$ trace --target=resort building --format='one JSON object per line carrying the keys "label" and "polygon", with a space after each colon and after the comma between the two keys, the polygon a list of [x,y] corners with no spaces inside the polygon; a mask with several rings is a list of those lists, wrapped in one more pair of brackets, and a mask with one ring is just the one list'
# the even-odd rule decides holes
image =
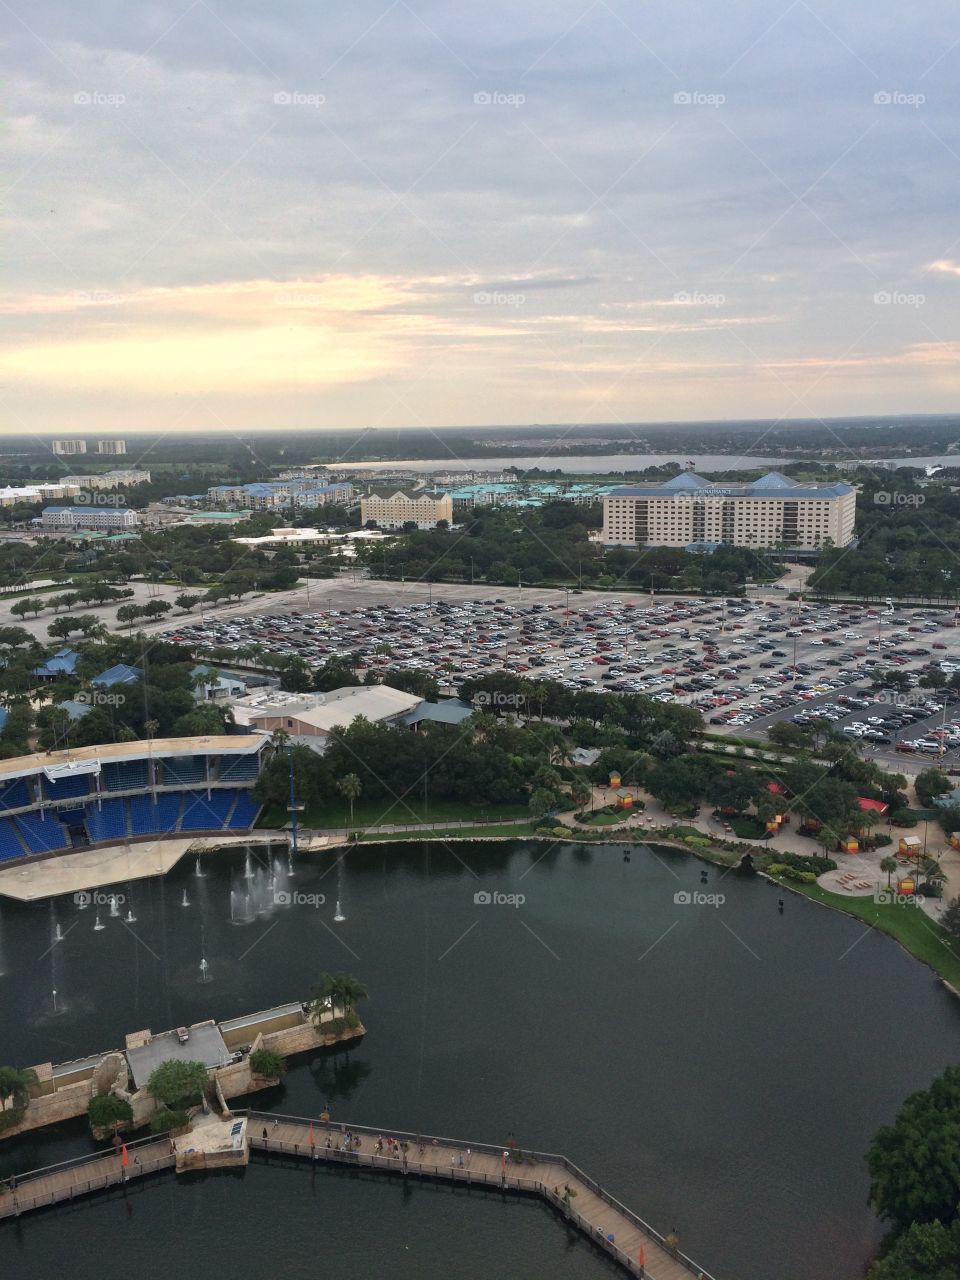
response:
{"label": "resort building", "polygon": [[86,441],[82,439],[65,439],[52,441],[52,450],[55,455],[60,456],[70,456],[78,454],[85,454],[87,450]]}
{"label": "resort building", "polygon": [[238,700],[232,704],[236,723],[267,734],[281,729],[294,740],[322,753],[331,730],[338,728],[347,728],[359,715],[373,723],[398,724],[404,715],[423,703],[422,697],[383,685],[368,686],[348,686],[320,694],[295,694],[273,691]]}
{"label": "resort building", "polygon": [[292,477],[284,480],[258,482],[240,485],[227,485],[211,486],[207,495],[210,502],[250,510],[269,510],[290,507],[316,508],[331,503],[351,502],[354,490],[351,484],[344,482],[322,483],[315,479]]}
{"label": "resort building", "polygon": [[397,489],[373,491],[361,498],[361,521],[364,525],[371,521],[385,528],[399,528],[408,523],[413,523],[420,529],[433,529],[441,519],[452,525],[453,517],[453,501],[449,494],[426,489]]}
{"label": "resort building", "polygon": [[126,443],[124,439],[115,438],[113,439],[102,439],[97,441],[97,452],[102,455],[106,455],[117,456],[126,454]]}
{"label": "resort building", "polygon": [[63,477],[59,483],[85,491],[107,490],[125,485],[133,485],[150,482],[151,474],[148,469],[115,469],[98,474],[84,475],[80,474]]}
{"label": "resort building", "polygon": [[763,548],[778,547],[800,551],[814,551],[828,543],[840,547],[848,545],[854,538],[856,490],[845,483],[826,485],[799,483],[773,471],[751,484],[729,486],[715,484],[687,471],[666,482],[618,487],[603,499],[604,521],[599,540],[609,546],[666,546],[708,551],[720,546]]}
{"label": "resort building", "polygon": [[79,529],[106,530],[129,530],[137,527],[139,522],[137,512],[123,507],[101,506],[57,506],[44,508],[41,515],[41,524],[43,532],[68,532]]}

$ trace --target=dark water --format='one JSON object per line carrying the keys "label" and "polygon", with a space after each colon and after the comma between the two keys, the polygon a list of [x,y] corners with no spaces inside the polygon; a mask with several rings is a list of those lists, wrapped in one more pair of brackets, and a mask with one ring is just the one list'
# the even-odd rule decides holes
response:
{"label": "dark water", "polygon": [[[246,925],[230,925],[229,892],[245,893],[242,852],[206,860],[203,880],[185,862],[169,879],[133,885],[134,925],[102,915],[105,930],[93,932],[93,913],[61,899],[53,922],[48,904],[1,907],[6,976],[0,982],[0,1061],[57,1061],[121,1045],[125,1032],[238,1014],[304,996],[320,970],[347,970],[371,986],[363,1045],[296,1064],[280,1090],[255,1098],[255,1105],[315,1116],[328,1101],[336,1118],[497,1143],[513,1132],[522,1144],[564,1152],[661,1230],[678,1229],[684,1249],[722,1280],[856,1280],[880,1236],[867,1208],[863,1153],[876,1127],[891,1118],[903,1097],[960,1057],[960,1009],[925,968],[856,922],[791,897],[780,917],[776,891],[762,881],[713,871],[701,885],[699,863],[671,851],[636,852],[626,864],[619,849],[516,844],[388,845],[352,850],[339,869],[329,853],[304,862],[290,888],[328,901],[279,907]],[[136,1199],[130,1233],[124,1206],[113,1202],[35,1218],[0,1230],[0,1259],[14,1261],[19,1275],[112,1276],[113,1258],[77,1248],[77,1239],[111,1238],[158,1247],[175,1227],[179,1249],[216,1247],[238,1280],[259,1278],[270,1261],[295,1275],[324,1259],[300,1257],[306,1215],[321,1233],[336,1219],[337,1275],[598,1275],[607,1267],[583,1245],[568,1252],[563,1229],[535,1208],[476,1201],[453,1209],[442,1193],[417,1188],[409,1201],[395,1188],[322,1176],[314,1189],[308,1171],[250,1168],[245,1189],[226,1178],[188,1188],[163,1184]],[[51,1162],[87,1148],[82,1122],[0,1146],[0,1173]],[[674,902],[679,890],[726,894],[720,907]],[[522,906],[474,903],[477,891],[526,895]],[[257,1253],[257,1231],[292,1253]],[[381,1236],[392,1250],[379,1260],[367,1250]],[[209,962],[212,982],[198,982],[201,953]],[[56,921],[65,939],[44,955]],[[346,921],[332,920],[338,896]]]}

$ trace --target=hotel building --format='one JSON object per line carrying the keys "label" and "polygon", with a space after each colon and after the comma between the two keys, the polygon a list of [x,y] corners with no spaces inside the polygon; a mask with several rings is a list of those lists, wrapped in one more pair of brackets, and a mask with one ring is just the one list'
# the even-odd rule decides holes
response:
{"label": "hotel building", "polygon": [[604,497],[604,521],[599,540],[610,546],[667,546],[708,551],[722,545],[759,548],[780,546],[794,550],[814,551],[828,541],[838,547],[848,545],[854,537],[856,490],[848,484],[820,485],[796,482],[774,471],[751,484],[727,486],[713,483],[686,471],[665,483],[627,486],[614,489]]}

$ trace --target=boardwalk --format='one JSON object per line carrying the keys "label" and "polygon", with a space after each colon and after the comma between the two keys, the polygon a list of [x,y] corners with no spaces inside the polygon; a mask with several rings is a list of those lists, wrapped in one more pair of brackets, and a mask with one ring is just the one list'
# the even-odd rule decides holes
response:
{"label": "boardwalk", "polygon": [[18,1176],[14,1186],[0,1195],[0,1218],[12,1217],[28,1211],[52,1205],[140,1178],[146,1175],[175,1167],[169,1139],[154,1139],[136,1140],[127,1144],[128,1162],[126,1169],[122,1168],[120,1152],[111,1151],[98,1153]]}
{"label": "boardwalk", "polygon": [[[361,1148],[351,1154],[340,1149],[343,1125],[314,1122],[311,1147],[309,1120],[250,1111],[247,1135],[253,1150],[369,1168],[399,1175],[439,1178],[539,1195],[604,1249],[631,1274],[651,1280],[689,1280],[690,1276],[713,1280],[709,1273],[683,1254],[666,1248],[662,1236],[561,1155],[523,1152],[523,1160],[505,1159],[503,1149],[485,1144],[470,1144],[445,1138],[421,1137],[396,1130],[383,1131],[384,1141],[388,1135],[409,1144],[405,1162],[401,1154],[376,1154],[377,1130],[353,1126],[350,1132],[361,1137]],[[642,1246],[646,1268],[639,1264]]]}
{"label": "boardwalk", "polygon": [[[251,1151],[308,1162],[316,1160],[400,1176],[424,1177],[539,1196],[619,1263],[629,1274],[649,1280],[715,1280],[682,1252],[668,1248],[660,1234],[561,1155],[529,1152],[507,1153],[500,1147],[390,1131],[388,1136],[408,1144],[405,1158],[398,1147],[389,1155],[385,1139],[382,1154],[376,1153],[378,1131],[360,1126],[350,1130],[362,1140],[359,1150],[342,1150],[344,1126],[313,1121],[313,1143],[310,1142],[310,1119],[248,1111],[247,1138]],[[67,1201],[176,1167],[169,1139],[144,1138],[127,1143],[128,1163],[124,1170],[119,1152],[105,1151],[18,1176],[15,1187],[0,1194],[0,1219]]]}

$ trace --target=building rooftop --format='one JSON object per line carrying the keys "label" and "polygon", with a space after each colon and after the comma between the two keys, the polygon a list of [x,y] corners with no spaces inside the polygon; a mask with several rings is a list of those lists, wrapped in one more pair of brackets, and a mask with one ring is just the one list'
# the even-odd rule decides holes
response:
{"label": "building rooftop", "polygon": [[662,497],[666,498],[727,497],[780,499],[785,498],[827,498],[844,496],[853,492],[853,487],[842,482],[825,485],[796,482],[777,472],[771,472],[753,482],[733,485],[711,482],[693,473],[684,472],[668,481],[616,487],[609,492],[608,497]]}
{"label": "building rooftop", "polygon": [[174,1060],[189,1062],[202,1062],[208,1068],[219,1066],[229,1062],[232,1056],[225,1043],[218,1027],[211,1022],[193,1026],[189,1030],[189,1038],[185,1044],[181,1044],[176,1031],[167,1031],[152,1037],[148,1043],[136,1048],[127,1048],[125,1052],[136,1088],[143,1088],[154,1070],[164,1062]]}
{"label": "building rooftop", "polygon": [[280,694],[273,692],[257,695],[236,701],[233,705],[235,717],[243,722],[254,724],[261,720],[283,717],[298,720],[324,733],[339,727],[348,727],[359,715],[375,723],[408,712],[424,701],[421,697],[384,685],[350,686],[320,694]]}

